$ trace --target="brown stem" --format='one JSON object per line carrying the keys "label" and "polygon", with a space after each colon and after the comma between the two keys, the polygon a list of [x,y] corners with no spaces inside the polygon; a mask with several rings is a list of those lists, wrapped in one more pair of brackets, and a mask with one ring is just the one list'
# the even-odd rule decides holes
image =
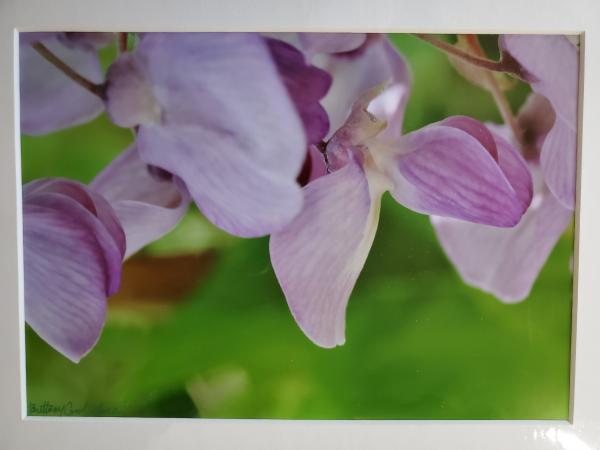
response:
{"label": "brown stem", "polygon": [[[519,126],[508,101],[502,90],[494,73],[485,70],[484,74],[491,94],[495,102],[504,122],[510,127],[515,138],[522,148],[525,148],[522,141],[523,135],[522,131]],[[468,44],[475,57],[481,58],[485,58],[485,54],[479,42],[477,35],[466,35],[466,41]]]}
{"label": "brown stem", "polygon": [[104,100],[106,99],[105,84],[97,84],[84,77],[68,65],[40,42],[37,42],[31,45],[39,54],[61,71],[72,80],[90,92]]}
{"label": "brown stem", "polygon": [[518,124],[516,119],[513,114],[509,103],[506,97],[500,88],[495,78],[492,73],[488,73],[487,75],[489,79],[490,89],[492,95],[504,122],[509,125],[517,141],[522,147],[522,131]]}
{"label": "brown stem", "polygon": [[118,45],[119,53],[124,53],[128,51],[128,33],[126,32],[122,32],[118,33]]}
{"label": "brown stem", "polygon": [[495,61],[473,55],[462,50],[448,43],[428,34],[414,33],[415,36],[425,41],[438,48],[444,52],[471,64],[491,71],[502,72],[507,72],[518,76],[522,76],[519,70],[512,64],[508,64],[503,60]]}

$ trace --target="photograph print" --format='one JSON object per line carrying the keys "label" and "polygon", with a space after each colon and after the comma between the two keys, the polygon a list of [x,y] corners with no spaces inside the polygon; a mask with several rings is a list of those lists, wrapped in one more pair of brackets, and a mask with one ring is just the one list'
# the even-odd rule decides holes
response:
{"label": "photograph print", "polygon": [[574,218],[577,176],[579,36],[497,34],[244,33],[24,32],[19,34],[19,86],[27,413],[32,416],[78,416],[297,419],[568,419],[569,401]]}

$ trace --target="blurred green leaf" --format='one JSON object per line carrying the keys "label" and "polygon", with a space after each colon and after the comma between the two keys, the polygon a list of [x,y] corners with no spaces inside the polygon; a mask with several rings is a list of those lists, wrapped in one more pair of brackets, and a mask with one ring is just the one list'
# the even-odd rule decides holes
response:
{"label": "blurred green leaf", "polygon": [[187,214],[185,215],[175,229],[160,239],[148,245],[143,251],[150,255],[160,256],[173,255],[187,253],[199,253],[206,250],[234,245],[240,239],[228,234],[212,225],[195,207],[191,207]]}
{"label": "blurred green leaf", "polygon": [[133,141],[133,135],[131,130],[115,127],[103,113],[99,118],[86,124],[40,136],[21,136],[21,154],[22,176],[23,184],[35,179],[46,177],[63,177],[75,179],[85,183],[89,182],[111,161]]}

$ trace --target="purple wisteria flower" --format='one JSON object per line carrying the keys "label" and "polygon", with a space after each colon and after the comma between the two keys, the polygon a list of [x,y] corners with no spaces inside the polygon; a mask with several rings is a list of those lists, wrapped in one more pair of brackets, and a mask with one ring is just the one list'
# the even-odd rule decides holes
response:
{"label": "purple wisteria flower", "polygon": [[502,35],[499,40],[501,49],[510,55],[522,66],[525,80],[530,83],[533,91],[545,97],[553,107],[555,119],[553,125],[548,133],[540,150],[540,163],[546,184],[555,197],[567,208],[574,210],[575,204],[577,128],[577,121],[579,58],[578,48],[565,36],[537,35]]}
{"label": "purple wisteria flower", "polygon": [[302,204],[302,193],[296,180],[306,156],[307,140],[311,127],[305,131],[301,118],[289,93],[279,73],[283,68],[276,65],[266,40],[258,34],[235,33],[153,33],[143,35],[134,52],[123,54],[110,68],[107,75],[107,110],[113,121],[120,126],[137,128],[136,148],[143,161],[175,175],[182,180],[198,207],[211,222],[232,234],[245,237],[261,236],[282,228],[299,212]]}
{"label": "purple wisteria flower", "polygon": [[113,33],[20,33],[19,57],[20,61],[20,101],[21,131],[26,134],[42,134],[84,123],[98,116],[105,109],[101,99],[73,81],[34,50],[31,45],[39,41],[64,62],[80,74],[95,83],[101,83],[104,78],[97,53],[97,49],[105,45],[113,39]]}
{"label": "purple wisteria flower", "polygon": [[77,182],[63,179],[41,179],[25,185],[23,195],[26,320],[39,335],[53,347],[73,361],[78,362],[96,343],[103,327],[106,313],[106,299],[118,291],[122,261],[147,244],[161,237],[175,226],[188,209],[190,198],[181,180],[150,167],[140,159],[136,148],[132,145],[99,174],[89,187]]}
{"label": "purple wisteria flower", "polygon": [[[88,185],[62,179],[39,179],[23,187],[26,321],[53,347],[76,363],[96,344],[105,320],[107,298],[118,290],[122,261],[172,229],[185,214],[192,200],[213,224],[241,238],[269,235],[272,264],[295,320],[310,339],[324,348],[344,344],[346,304],[367,258],[376,233],[382,196],[387,192],[402,206],[429,216],[445,252],[465,281],[510,302],[526,297],[543,263],[572,218],[575,196],[577,77],[577,48],[562,36],[500,36],[501,50],[515,62],[535,92],[517,117],[523,135],[513,137],[507,127],[486,125],[466,116],[453,116],[402,136],[403,117],[412,82],[407,63],[385,36],[357,33],[294,33],[276,38],[255,33],[141,33],[135,50],[122,52],[103,77],[96,50],[115,37],[110,33],[26,33],[21,35],[21,125],[24,133],[39,134],[79,124],[94,118],[105,109],[114,124],[135,130],[135,141]],[[95,96],[40,56],[45,47],[98,89]]]}
{"label": "purple wisteria flower", "polygon": [[[432,217],[432,222],[441,245],[465,282],[491,293],[504,302],[516,302],[526,298],[547,258],[572,219],[575,199],[578,62],[576,47],[564,36],[528,36],[506,35],[500,37],[501,47],[523,65],[526,76],[536,94],[531,95],[519,114],[517,123],[521,129],[523,150],[534,178],[534,197],[530,207],[516,227],[509,229],[482,226],[446,218]],[[489,126],[515,143],[519,140],[505,127]]]}
{"label": "purple wisteria flower", "polygon": [[117,291],[120,283],[121,265],[125,252],[125,235],[113,210],[107,201],[95,191],[77,182],[63,179],[42,179],[26,184],[23,189],[23,224],[25,303],[25,317],[28,324],[50,345],[74,362],[78,362],[96,343],[104,324],[107,306],[106,299]]}
{"label": "purple wisteria flower", "polygon": [[[270,249],[273,266],[294,318],[307,336],[319,346],[332,347],[344,343],[345,311],[349,296],[366,260],[377,228],[381,197],[388,190],[400,204],[421,213],[442,215],[495,226],[510,227],[518,223],[531,201],[532,181],[524,161],[512,146],[499,136],[494,135],[482,124],[468,117],[452,117],[404,136],[400,135],[404,107],[410,86],[408,70],[402,57],[394,50],[386,39],[378,38],[352,56],[329,56],[323,64],[333,75],[333,85],[323,104],[337,107],[328,111],[334,132],[327,144],[326,153],[331,173],[316,178],[304,187],[304,208],[289,226],[271,236]],[[338,105],[348,105],[348,111],[341,111]]]}
{"label": "purple wisteria flower", "polygon": [[[138,139],[95,178],[89,187],[67,180],[39,180],[24,187],[24,206],[26,251],[26,320],[43,339],[74,362],[79,360],[95,345],[105,320],[106,298],[116,292],[123,260],[172,229],[186,212],[191,200],[190,190],[201,209],[217,225],[237,235],[262,235],[288,222],[301,208],[302,194],[296,178],[307,155],[308,144],[320,142],[330,130],[327,114],[318,102],[330,88],[331,78],[326,72],[306,63],[302,53],[285,43],[251,34],[156,34],[143,36],[135,53],[123,54],[109,70],[106,88],[106,107],[115,123],[136,129]],[[100,100],[53,67],[49,66],[39,71],[57,76],[61,84],[35,99],[38,103],[23,111],[23,123],[31,125],[29,132],[43,132],[79,123],[92,117],[89,100],[94,100],[93,116],[104,108]],[[97,63],[96,50],[100,35],[49,33],[22,36],[24,58],[30,50],[33,62],[46,61],[28,45],[38,41],[62,56],[71,50],[70,41],[85,63]],[[46,102],[54,100],[71,115],[54,122],[43,109]],[[37,75],[25,89],[44,91],[46,80]],[[101,81],[77,60],[71,60],[72,66],[95,81]],[[87,95],[64,98],[72,93],[66,86],[79,88]],[[62,232],[44,236],[39,229],[62,228]],[[35,107],[39,116],[28,122]],[[42,284],[49,283],[51,288],[43,291]],[[77,295],[84,297],[76,304]]]}

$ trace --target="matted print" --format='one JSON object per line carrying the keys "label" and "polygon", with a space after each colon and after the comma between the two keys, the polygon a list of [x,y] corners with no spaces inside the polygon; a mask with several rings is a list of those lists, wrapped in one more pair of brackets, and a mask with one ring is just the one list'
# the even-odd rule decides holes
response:
{"label": "matted print", "polygon": [[557,35],[450,35],[334,33],[114,33],[46,32],[20,34],[20,92],[27,406],[29,415],[321,419],[566,419],[568,414],[579,63],[578,37]]}

